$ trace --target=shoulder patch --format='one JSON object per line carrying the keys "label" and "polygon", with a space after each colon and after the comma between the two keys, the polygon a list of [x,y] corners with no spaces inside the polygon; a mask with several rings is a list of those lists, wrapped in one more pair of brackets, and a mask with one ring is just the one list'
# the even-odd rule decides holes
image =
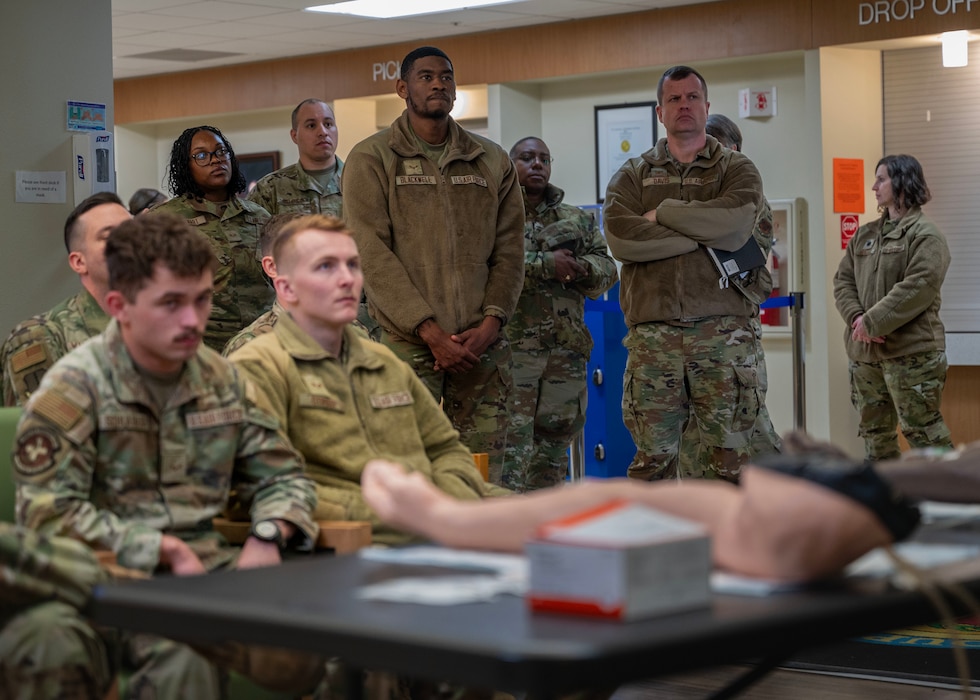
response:
{"label": "shoulder patch", "polygon": [[14,454],[14,469],[23,476],[33,478],[52,468],[55,463],[55,457],[59,449],[59,443],[56,435],[51,429],[38,427],[30,429],[18,436]]}
{"label": "shoulder patch", "polygon": [[84,414],[82,408],[64,396],[54,391],[46,391],[43,393],[35,395],[31,408],[33,412],[49,421],[66,432],[76,425]]}
{"label": "shoulder patch", "polygon": [[10,359],[10,365],[11,371],[15,373],[49,360],[47,349],[43,343],[35,343],[13,354]]}

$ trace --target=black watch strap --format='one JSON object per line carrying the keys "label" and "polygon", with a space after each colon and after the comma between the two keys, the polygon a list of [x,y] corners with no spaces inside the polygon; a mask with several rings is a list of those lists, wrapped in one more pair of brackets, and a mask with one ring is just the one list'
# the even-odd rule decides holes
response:
{"label": "black watch strap", "polygon": [[265,520],[253,523],[250,532],[251,536],[263,541],[275,543],[280,549],[284,549],[286,544],[283,534],[278,525],[273,520]]}

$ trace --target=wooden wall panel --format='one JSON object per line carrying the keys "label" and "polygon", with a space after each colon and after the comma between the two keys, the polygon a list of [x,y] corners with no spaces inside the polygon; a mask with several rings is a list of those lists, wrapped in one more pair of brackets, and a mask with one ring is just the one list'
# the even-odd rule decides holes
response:
{"label": "wooden wall panel", "polygon": [[[812,42],[815,47],[875,41],[940,33],[944,31],[980,28],[980,3],[975,0],[820,0],[814,5]],[[868,14],[874,12],[877,5],[877,14]]]}
{"label": "wooden wall panel", "polygon": [[980,440],[980,366],[958,366],[949,368],[942,404],[942,412],[945,420],[951,431],[954,444],[966,443]]}
{"label": "wooden wall panel", "polygon": [[[941,408],[944,419],[951,432],[954,445],[959,445],[980,440],[980,366],[958,366],[949,368]],[[910,447],[899,429],[899,440],[902,450],[906,450]]]}
{"label": "wooden wall panel", "polygon": [[[726,0],[718,2],[528,27],[432,40],[451,56],[460,84],[504,83],[754,55],[810,48],[811,0]],[[393,93],[393,81],[373,81],[372,67],[375,62],[398,61],[420,41],[302,57],[115,81],[115,123],[120,124],[286,106],[312,95],[335,99]]]}

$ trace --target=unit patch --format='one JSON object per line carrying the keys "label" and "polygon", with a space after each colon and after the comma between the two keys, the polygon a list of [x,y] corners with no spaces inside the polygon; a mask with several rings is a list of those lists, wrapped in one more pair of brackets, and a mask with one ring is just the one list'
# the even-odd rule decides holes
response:
{"label": "unit patch", "polygon": [[18,438],[14,455],[14,466],[17,472],[26,477],[35,477],[53,467],[55,463],[55,456],[59,449],[59,444],[55,434],[48,428],[33,428],[28,430]]}

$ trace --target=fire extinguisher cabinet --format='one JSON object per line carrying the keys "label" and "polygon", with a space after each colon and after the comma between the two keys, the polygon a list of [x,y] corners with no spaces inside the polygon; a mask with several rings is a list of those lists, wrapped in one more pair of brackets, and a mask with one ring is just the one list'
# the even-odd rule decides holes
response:
{"label": "fire extinguisher cabinet", "polygon": [[625,372],[627,353],[622,343],[627,331],[619,301],[619,283],[598,300],[585,299],[585,321],[594,341],[591,359],[587,364],[588,402],[584,432],[584,470],[587,477],[624,477],[636,451],[631,437],[622,420],[623,377]]}

